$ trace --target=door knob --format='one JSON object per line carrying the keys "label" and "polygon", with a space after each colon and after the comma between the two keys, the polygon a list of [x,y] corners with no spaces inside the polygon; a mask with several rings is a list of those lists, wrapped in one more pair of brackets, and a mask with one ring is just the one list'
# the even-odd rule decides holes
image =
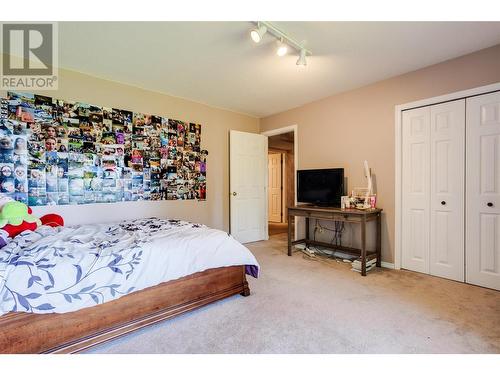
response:
{"label": "door knob", "polygon": [[489,207],[493,207],[493,203],[492,202],[488,202],[487,205]]}
{"label": "door knob", "polygon": [[232,195],[235,196],[237,195],[237,192],[233,192]]}
{"label": "door knob", "polygon": [[441,205],[446,205],[446,202],[445,201],[441,201]]}

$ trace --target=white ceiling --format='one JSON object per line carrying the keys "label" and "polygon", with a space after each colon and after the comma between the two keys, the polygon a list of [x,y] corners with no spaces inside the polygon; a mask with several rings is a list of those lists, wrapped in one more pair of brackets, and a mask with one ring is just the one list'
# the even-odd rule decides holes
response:
{"label": "white ceiling", "polygon": [[252,24],[248,22],[88,22],[84,23],[64,22],[59,24],[59,63],[61,67],[128,84],[259,117],[283,111],[325,97],[430,65],[500,43],[500,22],[279,22],[273,23],[298,41],[304,41],[313,54],[305,68],[296,66],[296,54],[280,58],[275,55],[274,39],[268,36],[258,45],[251,41],[249,34]]}

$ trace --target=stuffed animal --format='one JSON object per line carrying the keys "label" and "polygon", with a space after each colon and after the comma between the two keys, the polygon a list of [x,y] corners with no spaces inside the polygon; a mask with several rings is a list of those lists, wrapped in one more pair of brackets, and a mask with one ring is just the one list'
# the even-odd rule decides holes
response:
{"label": "stuffed animal", "polygon": [[54,227],[63,226],[64,226],[64,221],[62,217],[60,215],[56,214],[46,214],[39,219],[42,223],[42,225],[46,225]]}
{"label": "stuffed animal", "polygon": [[20,233],[26,230],[30,230],[34,231],[38,226],[42,224],[41,220],[30,214],[29,214],[27,205],[21,202],[14,201],[10,201],[3,206],[0,213],[0,228],[6,231],[9,235],[9,237],[13,238]]}
{"label": "stuffed animal", "polygon": [[[11,200],[7,200],[7,202],[1,206],[0,217],[0,229],[8,233],[9,238],[13,238],[25,230],[36,230],[37,227],[41,225],[46,225],[54,227],[60,226],[64,226],[64,220],[60,215],[54,214],[48,214],[43,216],[39,219],[32,215],[32,209],[23,203]],[[4,202],[2,201],[0,205]]]}

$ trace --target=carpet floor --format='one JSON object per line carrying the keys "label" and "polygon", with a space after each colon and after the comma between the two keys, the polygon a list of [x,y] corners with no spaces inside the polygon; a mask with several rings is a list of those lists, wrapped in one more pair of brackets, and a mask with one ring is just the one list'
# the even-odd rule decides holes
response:
{"label": "carpet floor", "polygon": [[261,277],[256,280],[249,277],[251,297],[235,296],[164,322],[140,330],[91,349],[86,353],[500,353],[500,292],[412,272],[378,269],[363,277],[350,270],[350,265],[338,262],[305,259],[301,253],[296,253],[291,257],[286,257],[286,235],[273,235],[269,241],[256,242],[248,246],[261,264]]}

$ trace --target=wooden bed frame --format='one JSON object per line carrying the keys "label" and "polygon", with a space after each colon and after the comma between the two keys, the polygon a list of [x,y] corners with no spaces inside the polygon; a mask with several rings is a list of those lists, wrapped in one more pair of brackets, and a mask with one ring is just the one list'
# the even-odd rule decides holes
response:
{"label": "wooden bed frame", "polygon": [[103,304],[69,313],[57,314],[9,313],[0,317],[0,353],[75,353],[149,325],[171,318],[183,313],[236,294],[248,296],[250,292],[245,274],[245,266],[232,266],[211,269],[151,287]]}

